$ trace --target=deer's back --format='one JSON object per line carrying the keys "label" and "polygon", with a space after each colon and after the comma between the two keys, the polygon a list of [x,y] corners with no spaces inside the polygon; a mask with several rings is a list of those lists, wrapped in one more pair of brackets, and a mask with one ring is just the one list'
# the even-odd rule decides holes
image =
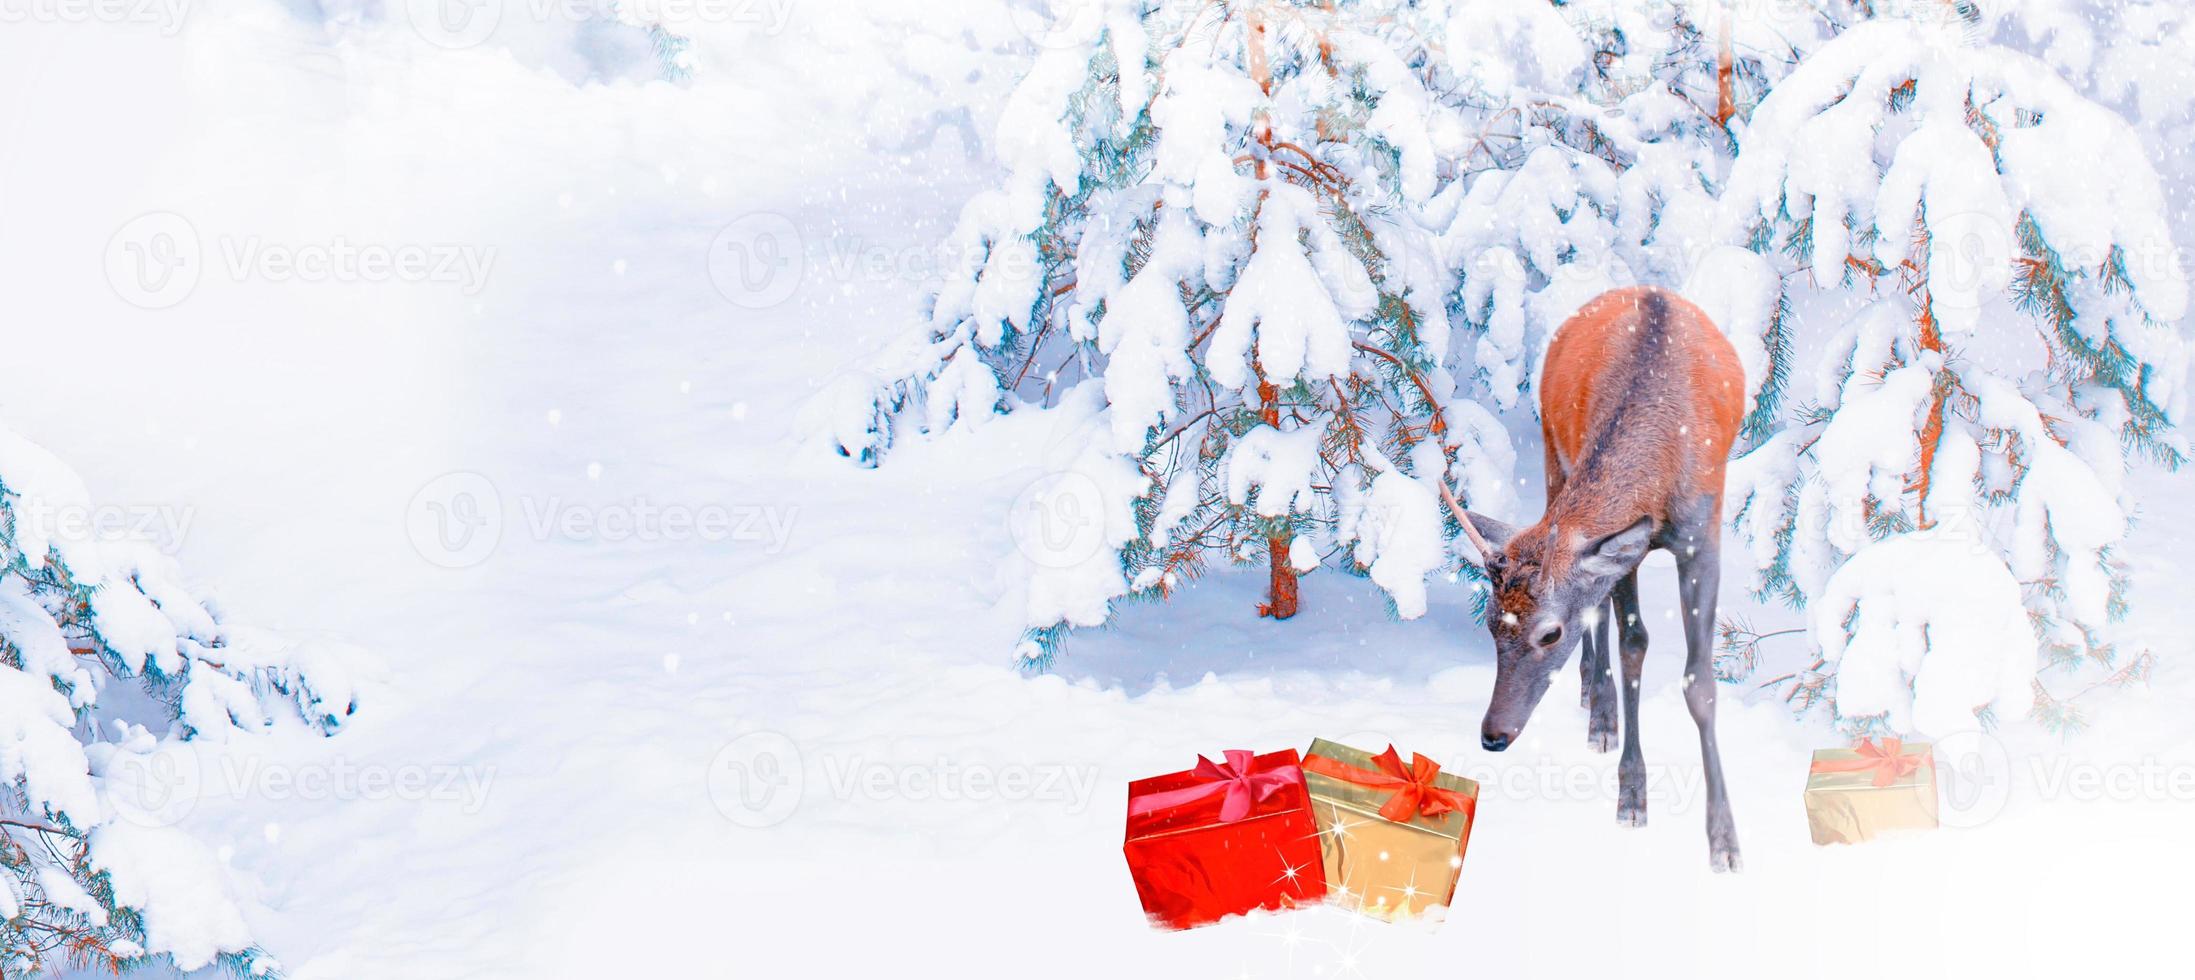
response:
{"label": "deer's back", "polygon": [[1641,513],[1667,520],[1669,507],[1705,494],[1720,497],[1725,462],[1742,420],[1745,392],[1743,368],[1727,339],[1698,307],[1671,291],[1652,287],[1630,287],[1601,294],[1563,324],[1549,348],[1541,386],[1542,418],[1551,471],[1610,510],[1609,520],[1635,520]]}

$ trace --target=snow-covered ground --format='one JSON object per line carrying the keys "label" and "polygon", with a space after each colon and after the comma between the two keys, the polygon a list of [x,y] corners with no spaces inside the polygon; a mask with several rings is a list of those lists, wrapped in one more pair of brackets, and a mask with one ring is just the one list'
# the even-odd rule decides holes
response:
{"label": "snow-covered ground", "polygon": [[[103,25],[10,25],[0,58],[0,290],[7,316],[0,420],[81,468],[99,500],[172,517],[179,560],[243,619],[365,646],[386,666],[350,731],[326,740],[298,732],[198,746],[182,826],[222,848],[259,938],[296,978],[694,976],[1377,976],[1433,970],[1501,975],[2153,975],[2163,970],[2195,865],[2195,650],[2183,621],[2191,504],[2185,476],[2142,474],[2130,643],[2159,658],[2151,685],[2093,695],[2095,727],[2064,739],[2019,721],[1986,738],[2003,761],[1985,797],[1933,834],[1836,849],[1809,844],[1800,795],[1809,750],[1840,739],[1769,697],[1727,688],[1719,728],[1747,869],[1736,877],[1708,873],[1696,740],[1681,698],[1671,569],[1651,559],[1644,743],[1652,773],[1649,827],[1615,826],[1614,757],[1587,751],[1574,671],[1564,671],[1520,746],[1496,756],[1477,746],[1492,656],[1457,587],[1436,588],[1427,618],[1397,624],[1370,583],[1328,572],[1305,580],[1303,615],[1283,624],[1255,618],[1256,575],[1214,575],[1166,606],[1129,606],[1110,630],[1074,638],[1053,676],[1029,676],[1011,662],[1024,586],[1006,575],[1011,504],[1047,475],[1046,451],[1071,419],[1028,413],[902,449],[876,471],[808,455],[790,439],[800,404],[835,371],[903,328],[921,285],[913,270],[991,168],[949,136],[910,149],[879,135],[880,95],[846,80],[863,52],[775,57],[694,85],[577,84],[525,50],[439,47],[259,5],[197,12],[179,39]],[[1161,934],[1143,922],[1119,851],[1126,783],[1228,748],[1301,748],[1314,736],[1421,751],[1485,783],[1480,819],[1448,922],[1398,928],[1324,910]],[[179,214],[204,247],[196,289],[165,310],[125,304],[101,266],[113,236],[149,211]],[[419,248],[485,274],[311,282],[223,264],[254,247],[309,252],[341,240],[366,248]],[[735,222],[783,219],[803,247],[793,295],[760,311],[728,302],[718,232]],[[843,12],[820,10],[788,36],[830,35]]]}

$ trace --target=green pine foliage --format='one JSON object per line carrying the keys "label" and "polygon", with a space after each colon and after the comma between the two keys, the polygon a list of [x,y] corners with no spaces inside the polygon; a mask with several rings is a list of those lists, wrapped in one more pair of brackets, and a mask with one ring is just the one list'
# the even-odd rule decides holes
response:
{"label": "green pine foliage", "polygon": [[[216,608],[180,586],[173,563],[144,543],[68,536],[44,516],[84,508],[81,481],[43,450],[0,429],[0,683],[0,755],[0,953],[0,976],[13,977],[77,970],[118,975],[171,959],[146,932],[146,910],[121,899],[114,875],[139,875],[148,833],[170,848],[203,847],[173,828],[129,826],[138,803],[165,805],[174,786],[138,787],[132,777],[159,780],[154,753],[162,736],[144,725],[167,725],[166,739],[181,740],[271,728],[284,705],[309,728],[333,734],[358,707],[339,663],[264,633],[226,623]],[[274,961],[256,947],[225,934],[205,938],[219,967],[244,978],[276,976]],[[129,847],[110,848],[116,835],[134,835]]]}

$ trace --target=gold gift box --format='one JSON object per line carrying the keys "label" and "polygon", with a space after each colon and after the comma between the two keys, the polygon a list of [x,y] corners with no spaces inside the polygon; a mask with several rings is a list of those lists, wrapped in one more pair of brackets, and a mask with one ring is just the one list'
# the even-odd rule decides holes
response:
{"label": "gold gift box", "polygon": [[[1803,797],[1814,844],[1861,843],[1888,832],[1938,828],[1938,798],[1935,769],[1929,743],[1902,743],[1892,738],[1879,746],[1865,743],[1859,748],[1816,750]],[[1901,766],[1892,760],[1902,755],[1914,760]],[[1888,785],[1877,785],[1878,777],[1890,776]]]}
{"label": "gold gift box", "polygon": [[[1406,822],[1390,821],[1380,811],[1397,792],[1393,787],[1370,786],[1312,771],[1312,757],[1323,757],[1360,770],[1380,771],[1373,754],[1320,738],[1306,752],[1305,777],[1320,838],[1329,902],[1389,921],[1413,917],[1434,906],[1447,906],[1452,899],[1473,818],[1470,806],[1431,817],[1419,813]],[[1437,773],[1431,785],[1459,794],[1475,806],[1478,783],[1449,773]]]}

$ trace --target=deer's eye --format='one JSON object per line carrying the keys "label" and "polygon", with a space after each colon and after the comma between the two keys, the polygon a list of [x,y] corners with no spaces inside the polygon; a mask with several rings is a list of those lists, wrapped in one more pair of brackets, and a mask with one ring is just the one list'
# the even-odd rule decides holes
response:
{"label": "deer's eye", "polygon": [[1550,626],[1541,632],[1535,639],[1536,645],[1542,648],[1549,648],[1556,644],[1562,638],[1563,632],[1562,628],[1559,624]]}

